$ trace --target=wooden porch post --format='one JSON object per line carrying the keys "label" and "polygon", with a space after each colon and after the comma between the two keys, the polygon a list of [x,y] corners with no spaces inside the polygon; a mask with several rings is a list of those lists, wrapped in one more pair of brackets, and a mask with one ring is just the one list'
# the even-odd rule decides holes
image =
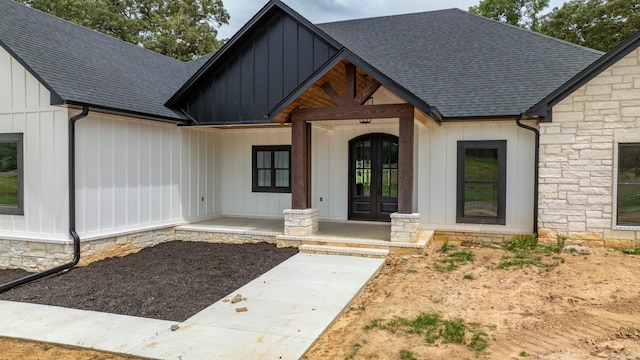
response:
{"label": "wooden porch post", "polygon": [[292,154],[292,184],[291,188],[292,198],[292,208],[300,210],[310,208],[310,125],[301,120],[292,120],[292,144],[291,148]]}
{"label": "wooden porch post", "polygon": [[398,212],[402,214],[412,214],[413,181],[413,175],[414,161],[413,157],[414,147],[414,122],[413,117],[401,117],[399,120],[399,146],[398,183]]}

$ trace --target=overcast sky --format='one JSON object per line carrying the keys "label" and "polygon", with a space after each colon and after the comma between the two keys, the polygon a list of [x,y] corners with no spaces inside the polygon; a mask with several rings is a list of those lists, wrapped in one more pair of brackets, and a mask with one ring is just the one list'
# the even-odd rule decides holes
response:
{"label": "overcast sky", "polygon": [[[361,18],[410,13],[455,8],[466,10],[471,6],[478,4],[479,0],[355,0],[284,0],[285,3],[313,23],[319,23]],[[237,31],[269,1],[267,0],[223,0],[225,6],[231,17],[229,25],[226,25],[219,29],[219,38],[229,38]],[[549,10],[562,4],[564,0],[551,0]]]}

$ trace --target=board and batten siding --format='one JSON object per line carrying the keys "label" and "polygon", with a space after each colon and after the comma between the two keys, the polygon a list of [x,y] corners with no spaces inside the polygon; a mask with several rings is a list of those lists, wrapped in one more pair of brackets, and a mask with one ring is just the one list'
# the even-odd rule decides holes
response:
{"label": "board and batten siding", "polygon": [[[421,214],[421,226],[443,230],[455,230],[479,232],[502,232],[529,233],[533,231],[533,206],[535,146],[535,136],[531,131],[520,128],[513,122],[497,122],[458,123],[445,123],[440,126],[420,127],[417,135],[416,172],[418,207],[417,211]],[[506,191],[506,225],[471,224],[456,224],[457,144],[459,140],[507,140]]]}
{"label": "board and batten siding", "polygon": [[23,133],[24,199],[24,215],[8,215],[0,214],[0,238],[21,238],[65,241],[68,237],[67,144],[67,109],[50,105],[50,92],[10,54],[0,47],[0,133]]}
{"label": "board and batten siding", "polygon": [[291,207],[291,193],[272,193],[252,192],[252,145],[291,145],[291,130],[289,126],[277,126],[272,128],[246,129],[238,129],[222,130],[221,135],[223,152],[222,153],[222,175],[223,203],[222,210],[225,215],[279,218],[283,218],[283,211]]}
{"label": "board and batten siding", "polygon": [[141,229],[151,226],[169,225],[184,221],[208,218],[219,213],[218,203],[219,189],[216,185],[216,145],[218,134],[212,130],[183,128],[170,124],[90,112],[88,117],[79,121],[76,126],[77,150],[76,160],[77,216],[77,227],[81,235],[97,236],[114,232]]}

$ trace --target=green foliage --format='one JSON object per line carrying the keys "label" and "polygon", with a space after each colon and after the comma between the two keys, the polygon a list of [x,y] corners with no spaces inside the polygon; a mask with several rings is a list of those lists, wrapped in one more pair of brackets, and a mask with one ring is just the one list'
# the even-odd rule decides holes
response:
{"label": "green foliage", "polygon": [[401,360],[417,360],[413,352],[408,350],[402,349],[399,354]]}
{"label": "green foliage", "polygon": [[16,171],[18,168],[18,161],[17,142],[0,142],[0,173],[12,171]]}
{"label": "green foliage", "polygon": [[475,279],[474,275],[469,273],[470,274],[464,274],[463,277],[464,279],[469,280],[473,280]]}
{"label": "green foliage", "polygon": [[616,249],[619,251],[625,254],[632,255],[640,255],[640,245],[639,243],[635,243],[637,244],[632,248],[622,248]]}
{"label": "green foliage", "polygon": [[[539,245],[536,235],[518,235],[508,241],[502,248],[511,253],[504,255],[502,261],[498,264],[498,268],[504,269],[511,268],[522,268],[526,266],[533,266],[544,269],[548,269],[553,268],[564,262],[564,259],[556,255],[562,252],[567,237],[563,235],[558,235],[556,244],[550,245]],[[555,261],[546,261],[547,257]]]}
{"label": "green foliage", "polygon": [[[406,333],[423,335],[427,344],[434,345],[450,343],[466,344],[469,349],[478,353],[486,349],[487,345],[487,335],[484,331],[480,330],[481,325],[477,323],[466,323],[462,318],[448,319],[443,319],[438,313],[422,313],[412,319],[396,317],[388,321],[380,319],[374,319],[364,328],[368,330],[373,329],[379,329],[388,331],[394,334],[401,331]],[[467,334],[470,330],[471,335]]]}
{"label": "green foliage", "polygon": [[357,343],[352,346],[350,354],[345,357],[345,360],[352,360],[360,349],[361,348],[361,344]]}
{"label": "green foliage", "polygon": [[229,15],[223,6],[222,0],[60,0],[17,0],[27,5],[86,27],[177,59],[187,61],[221,48],[222,42],[216,39],[218,26],[228,23]]}
{"label": "green foliage", "polygon": [[417,270],[413,268],[409,268],[406,270],[407,272],[408,273],[414,274],[417,273]]}
{"label": "green foliage", "polygon": [[452,249],[452,247],[453,246],[449,245],[448,240],[445,240],[442,245],[440,250],[443,252],[446,252]]}
{"label": "green foliage", "polygon": [[565,3],[562,7],[553,9],[550,13],[543,17],[539,32],[570,42],[603,51],[608,51],[632,35],[640,29],[640,3],[636,0],[572,0]]}
{"label": "green foliage", "polygon": [[540,15],[541,11],[548,7],[549,0],[480,0],[479,4],[469,8],[469,12],[535,31],[576,44],[603,51],[608,51],[640,30],[640,3],[636,0],[571,0],[556,8],[545,15]]}
{"label": "green foliage", "polygon": [[475,330],[472,335],[471,338],[468,348],[478,353],[483,351],[487,348],[488,344],[487,338],[488,336],[486,332],[479,330]]}
{"label": "green foliage", "polygon": [[548,6],[550,0],[481,0],[477,6],[473,6],[469,8],[469,12],[493,19],[513,25],[537,31],[540,25],[540,12]]}
{"label": "green foliage", "polygon": [[512,251],[531,250],[537,248],[538,244],[538,237],[534,234],[529,235],[518,235],[509,240],[504,246],[504,250]]}
{"label": "green foliage", "polygon": [[18,177],[15,175],[0,175],[0,205],[18,205]]}
{"label": "green foliage", "polygon": [[530,356],[529,355],[526,351],[522,351],[519,353],[519,356],[524,357]]}
{"label": "green foliage", "polygon": [[470,250],[462,250],[464,251],[459,251],[449,254],[445,257],[434,261],[434,266],[435,270],[442,272],[447,271],[451,271],[457,269],[460,265],[464,265],[475,260],[475,254]]}

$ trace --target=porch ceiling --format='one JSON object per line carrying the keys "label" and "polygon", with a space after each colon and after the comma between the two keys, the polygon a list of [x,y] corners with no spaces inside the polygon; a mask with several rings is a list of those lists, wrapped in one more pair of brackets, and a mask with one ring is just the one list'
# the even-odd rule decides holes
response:
{"label": "porch ceiling", "polygon": [[[320,86],[328,81],[339,94],[345,95],[346,65],[350,63],[346,60],[342,60],[317,81],[299,97],[294,101],[282,112],[273,118],[273,121],[279,123],[285,123],[290,121],[291,112],[298,108],[309,108],[332,107],[338,106],[324,91]],[[372,78],[360,68],[356,68],[356,93],[361,93],[372,80]]]}

